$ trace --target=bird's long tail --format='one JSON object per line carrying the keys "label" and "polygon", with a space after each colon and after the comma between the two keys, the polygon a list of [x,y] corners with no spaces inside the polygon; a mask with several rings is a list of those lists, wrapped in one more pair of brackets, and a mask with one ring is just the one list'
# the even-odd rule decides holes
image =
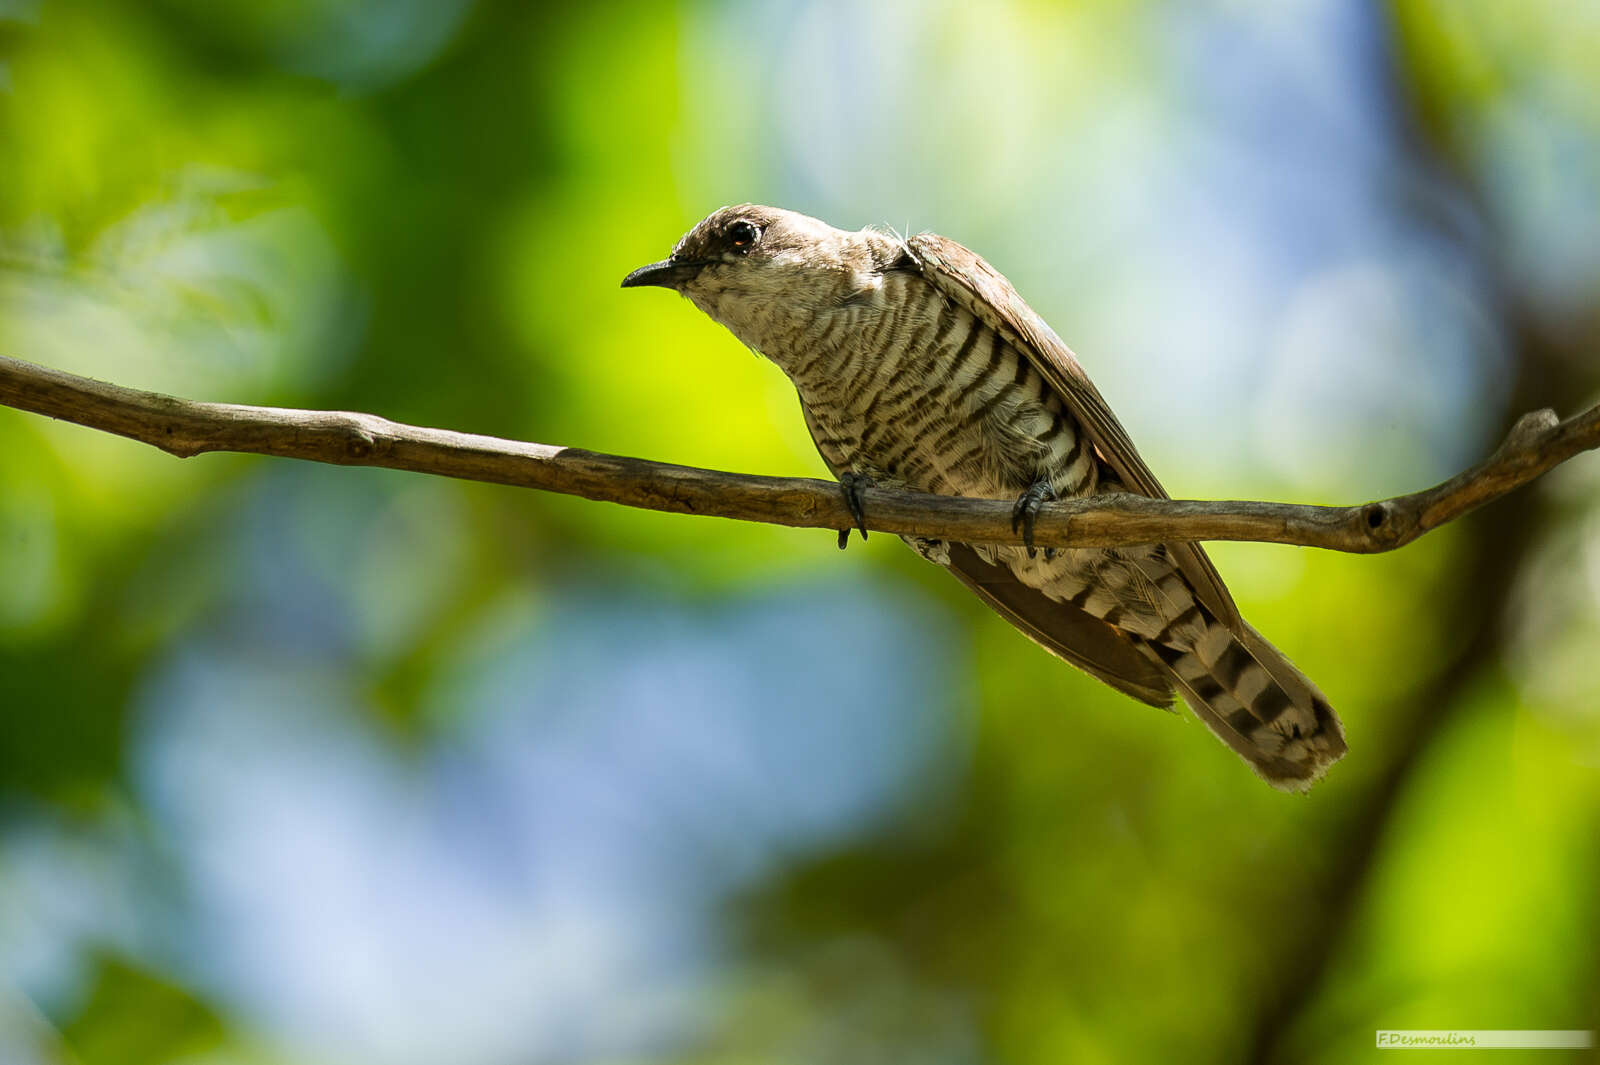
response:
{"label": "bird's long tail", "polygon": [[1145,642],[1145,649],[1161,663],[1192,710],[1223,742],[1237,752],[1271,785],[1287,790],[1305,790],[1315,783],[1347,750],[1341,722],[1321,692],[1279,651],[1247,624],[1236,633],[1200,607],[1200,622],[1189,629],[1190,638],[1170,643]]}

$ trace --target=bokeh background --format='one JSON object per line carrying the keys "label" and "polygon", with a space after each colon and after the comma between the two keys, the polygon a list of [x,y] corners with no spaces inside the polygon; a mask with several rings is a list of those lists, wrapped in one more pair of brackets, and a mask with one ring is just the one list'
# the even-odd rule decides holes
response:
{"label": "bokeh background", "polygon": [[[1368,1056],[1376,1029],[1600,1027],[1600,462],[1583,456],[1531,489],[1394,555],[1360,558],[1277,546],[1219,545],[1214,553],[1248,616],[1317,679],[1347,720],[1352,753],[1309,798],[1271,792],[1191,719],[1139,707],[1045,655],[886,535],[839,554],[830,534],[699,519],[396,473],[217,455],[184,461],[102,434],[0,409],[0,1060],[9,1063],[367,1063],[1340,1062]],[[786,205],[842,225],[938,230],[983,252],[1074,347],[1175,494],[1348,503],[1423,487],[1481,457],[1524,409],[1580,410],[1600,391],[1600,10],[1586,0],[1292,0],[1179,3],[660,2],[545,5],[496,0],[0,0],[0,352],[193,399],[367,410],[400,420],[747,472],[822,475],[787,382],[681,299],[617,286],[712,208],[745,199]]]}

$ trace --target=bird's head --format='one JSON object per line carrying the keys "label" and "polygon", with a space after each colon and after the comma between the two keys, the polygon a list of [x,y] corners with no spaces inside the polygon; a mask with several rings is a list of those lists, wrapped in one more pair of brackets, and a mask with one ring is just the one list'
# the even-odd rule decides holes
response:
{"label": "bird's head", "polygon": [[637,269],[622,280],[622,287],[657,286],[677,290],[751,347],[781,362],[786,339],[809,326],[818,314],[826,313],[877,289],[883,272],[900,254],[900,242],[876,231],[845,232],[809,216],[778,208],[745,204],[718,209],[700,222],[679,241],[669,258]]}

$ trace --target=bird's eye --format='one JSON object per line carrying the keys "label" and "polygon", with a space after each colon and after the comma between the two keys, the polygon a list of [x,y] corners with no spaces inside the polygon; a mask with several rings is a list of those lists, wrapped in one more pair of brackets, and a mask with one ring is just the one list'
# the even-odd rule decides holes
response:
{"label": "bird's eye", "polygon": [[747,251],[756,242],[760,235],[760,230],[753,224],[744,220],[739,220],[734,222],[728,227],[727,234],[729,242],[734,249],[741,251]]}

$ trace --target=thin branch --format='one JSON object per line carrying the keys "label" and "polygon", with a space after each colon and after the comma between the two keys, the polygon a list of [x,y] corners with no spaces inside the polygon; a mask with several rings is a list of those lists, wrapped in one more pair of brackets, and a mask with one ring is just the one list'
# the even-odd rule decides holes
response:
{"label": "thin branch", "polygon": [[[853,524],[837,484],[828,481],[735,474],[562,447],[401,424],[370,414],[197,402],[119,386],[0,356],[0,403],[147,443],[182,458],[210,451],[261,454],[343,465],[381,467],[564,493],[641,508],[810,528],[845,529]],[[1525,415],[1492,457],[1446,482],[1421,492],[1357,506],[1337,507],[1266,502],[1166,500],[1119,494],[1048,503],[1039,512],[1034,541],[1043,546],[1109,546],[1156,542],[1226,540],[1280,543],[1359,553],[1390,551],[1535,479],[1578,453],[1600,447],[1599,405],[1562,422],[1549,409]],[[870,530],[968,543],[1020,543],[1011,526],[1012,503],[868,487],[861,493]]]}

